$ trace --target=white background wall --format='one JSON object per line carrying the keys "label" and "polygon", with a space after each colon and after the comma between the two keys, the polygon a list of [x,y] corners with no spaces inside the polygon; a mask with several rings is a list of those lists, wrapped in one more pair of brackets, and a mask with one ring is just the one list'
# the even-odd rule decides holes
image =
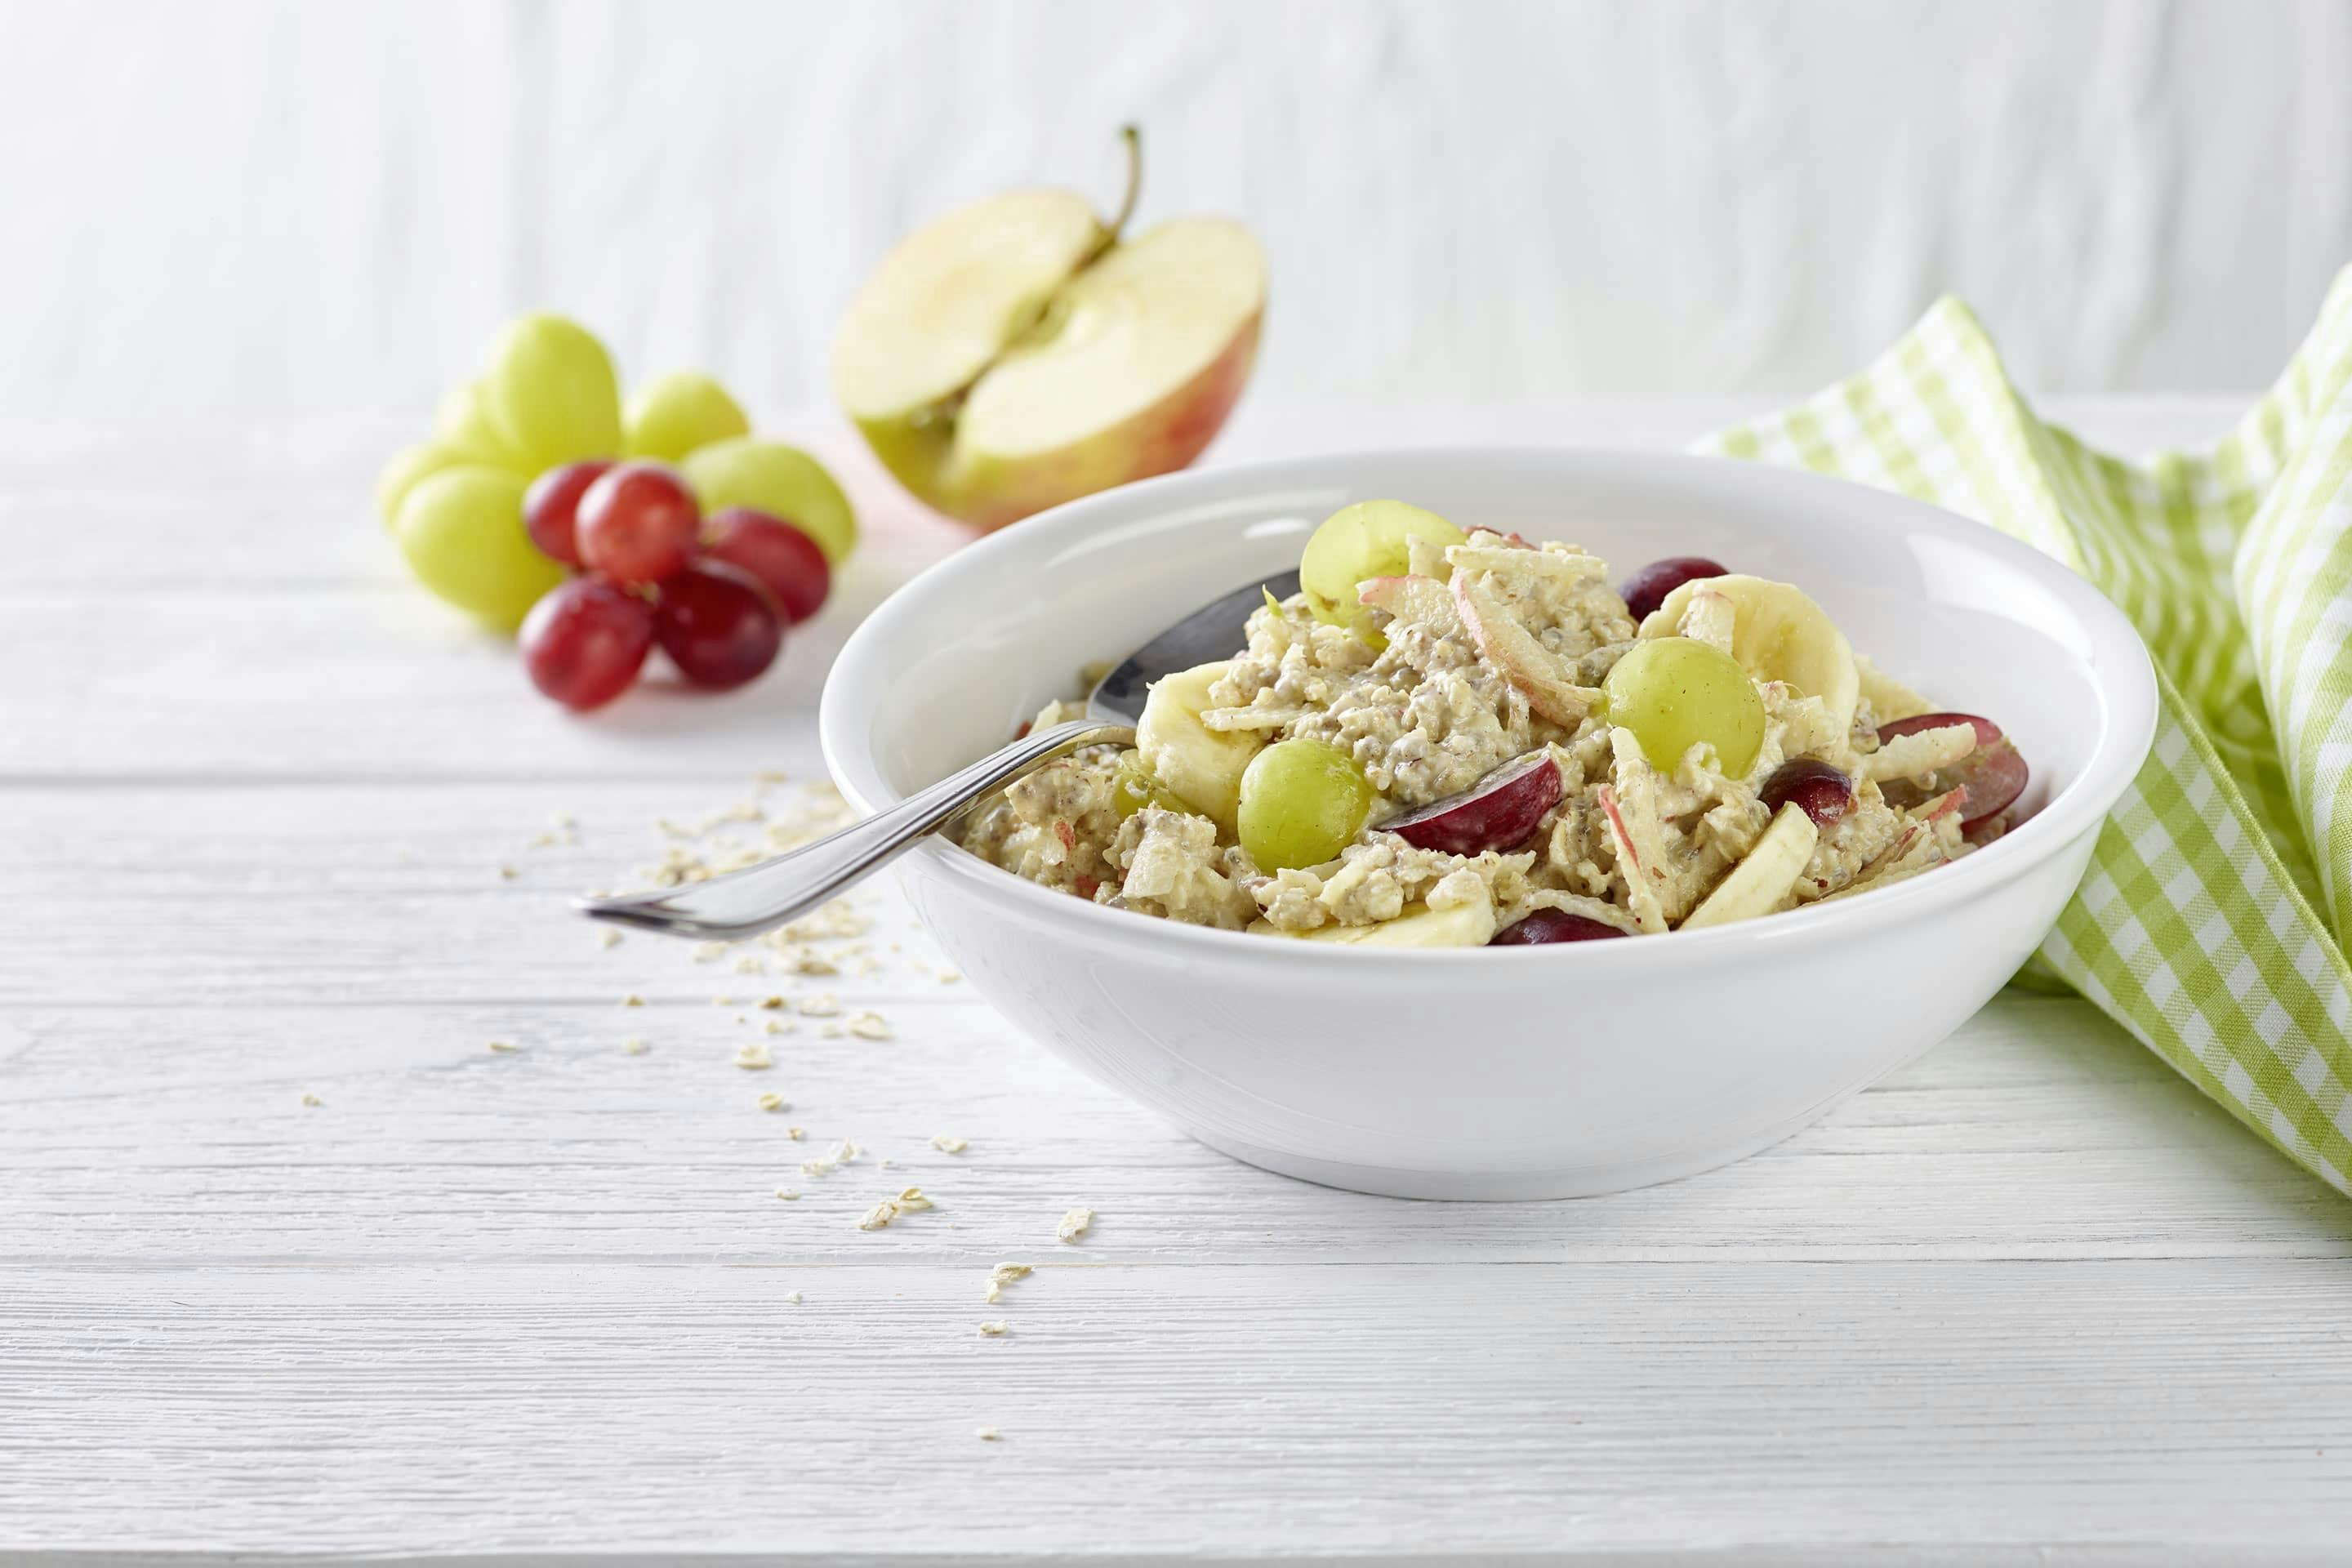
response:
{"label": "white background wall", "polygon": [[706,362],[770,410],[817,404],[832,323],[866,268],[909,225],[1007,184],[1066,181],[1111,197],[1116,123],[1139,118],[1150,140],[1144,217],[1206,208],[1238,214],[1263,235],[1276,274],[1262,395],[1391,402],[1798,390],[1867,356],[1941,289],[1976,301],[2028,380],[2047,391],[2237,388],[2269,378],[2352,247],[2352,7],[2339,3],[1630,4],[1235,0],[1167,5],[866,0],[789,4],[0,4],[0,416],[92,420],[423,409],[510,311],[544,301],[583,314],[635,370]]}

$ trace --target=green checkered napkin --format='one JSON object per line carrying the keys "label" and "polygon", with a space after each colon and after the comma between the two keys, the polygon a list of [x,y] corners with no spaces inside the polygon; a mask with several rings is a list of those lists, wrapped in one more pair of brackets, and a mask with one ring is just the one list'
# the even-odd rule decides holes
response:
{"label": "green checkered napkin", "polygon": [[2338,277],[2315,327],[2272,392],[2216,447],[2126,464],[2038,419],[2011,384],[1981,326],[1961,302],[1945,299],[1875,364],[1789,412],[1713,437],[1709,451],[1814,469],[1907,495],[1985,521],[2054,556],[2100,586],[2141,630],[2157,665],[2161,710],[2151,755],[2102,829],[2086,879],[2036,957],[2274,1146],[2340,1190],[2352,1194],[2352,978],[2343,941],[2352,931],[2352,268]]}

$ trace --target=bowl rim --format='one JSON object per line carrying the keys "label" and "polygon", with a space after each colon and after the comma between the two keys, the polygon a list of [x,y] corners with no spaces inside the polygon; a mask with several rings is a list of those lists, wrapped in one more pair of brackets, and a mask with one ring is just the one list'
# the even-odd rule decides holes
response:
{"label": "bowl rim", "polygon": [[2089,639],[2084,661],[2101,702],[2101,726],[2078,775],[2026,822],[1936,875],[1759,919],[1633,942],[1432,949],[1280,941],[1114,909],[1045,888],[932,836],[910,847],[976,895],[1026,917],[1064,922],[1080,942],[1115,941],[1121,931],[1151,931],[1175,953],[1238,963],[1664,963],[1758,943],[1829,942],[1858,921],[1898,918],[1912,923],[1999,889],[2044,864],[2102,822],[2143,765],[2155,737],[2158,708],[2155,671],[2140,634],[2103,592],[2055,559],[1988,525],[1929,503],[1840,478],[1705,454],[1623,447],[1461,445],[1376,453],[1343,452],[1192,470],[1138,481],[1059,506],[981,538],[922,571],[886,598],[845,640],[824,684],[818,713],[821,754],[836,785],[862,817],[906,798],[870,765],[849,689],[862,667],[910,625],[936,619],[934,606],[963,576],[1009,554],[1027,553],[1145,510],[1207,499],[1202,492],[1344,482],[1348,466],[1402,460],[1480,464],[1546,461],[1707,470],[1790,495],[1862,492],[1903,521],[2001,558],[2053,593]]}

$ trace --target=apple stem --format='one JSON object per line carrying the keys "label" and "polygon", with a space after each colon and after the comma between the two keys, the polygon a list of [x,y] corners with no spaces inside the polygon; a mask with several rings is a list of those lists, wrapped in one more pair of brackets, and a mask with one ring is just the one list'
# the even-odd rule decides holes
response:
{"label": "apple stem", "polygon": [[1126,154],[1126,178],[1124,195],[1116,214],[1108,225],[1108,233],[1114,239],[1120,235],[1134,211],[1139,195],[1141,170],[1140,128],[1133,122],[1121,126],[1119,132]]}

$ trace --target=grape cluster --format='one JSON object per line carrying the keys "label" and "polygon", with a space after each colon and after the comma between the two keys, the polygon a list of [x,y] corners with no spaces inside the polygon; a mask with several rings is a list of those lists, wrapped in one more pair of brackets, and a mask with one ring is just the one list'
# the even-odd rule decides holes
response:
{"label": "grape cluster", "polygon": [[520,641],[530,677],[544,694],[577,710],[600,707],[631,686],[656,642],[691,684],[712,689],[732,689],[765,672],[782,647],[785,626],[813,616],[828,596],[831,566],[817,542],[787,521],[745,507],[728,508],[706,522],[695,494],[677,470],[659,463],[589,461],[550,469],[527,492],[522,513],[528,536],[546,555],[579,571],[537,601],[521,626]]}
{"label": "grape cluster", "polygon": [[741,685],[770,667],[788,627],[817,613],[857,533],[850,505],[826,470],[804,451],[753,437],[742,410],[715,379],[699,372],[675,372],[643,386],[624,408],[612,360],[600,341],[574,321],[543,313],[520,319],[502,334],[486,374],[456,388],[442,401],[432,438],[393,458],[378,483],[378,507],[416,577],[431,591],[502,632],[520,631],[526,666],[541,691],[578,710],[603,705],[631,685],[656,642],[691,684],[719,689]]}

